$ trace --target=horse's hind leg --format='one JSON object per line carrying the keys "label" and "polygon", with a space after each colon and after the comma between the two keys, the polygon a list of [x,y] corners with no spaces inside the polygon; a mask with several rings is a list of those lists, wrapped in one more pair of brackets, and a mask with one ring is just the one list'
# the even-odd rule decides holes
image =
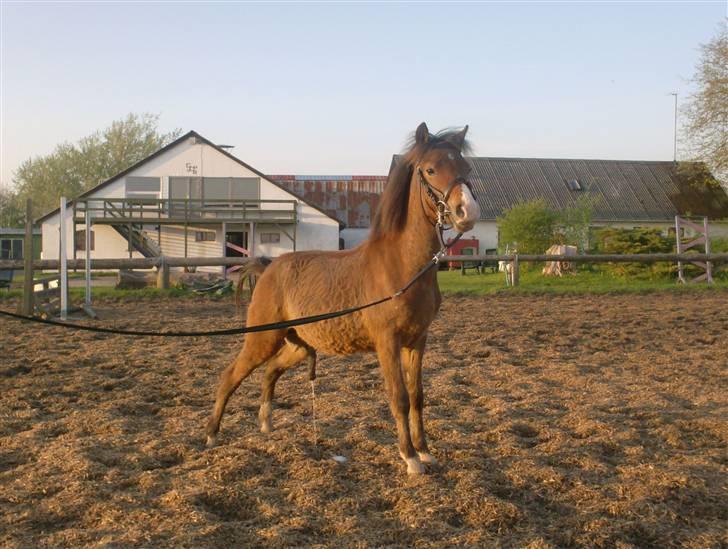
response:
{"label": "horse's hind leg", "polygon": [[269,433],[272,429],[272,403],[274,395],[276,382],[284,372],[308,357],[309,366],[311,367],[311,361],[315,366],[315,351],[300,339],[294,332],[290,332],[286,337],[286,343],[274,357],[268,361],[262,382],[261,395],[261,403],[259,413],[260,428],[262,433]]}
{"label": "horse's hind leg", "polygon": [[227,401],[240,384],[251,372],[274,356],[283,342],[284,332],[279,330],[255,333],[249,334],[246,338],[244,346],[232,364],[225,369],[221,376],[216,395],[216,399],[212,414],[208,422],[206,430],[208,447],[214,445],[222,417]]}
{"label": "horse's hind leg", "polygon": [[424,401],[422,381],[422,363],[426,340],[425,335],[411,348],[402,348],[402,364],[406,377],[406,381],[410,404],[409,415],[409,421],[412,443],[422,463],[437,464],[436,459],[430,454],[427,444],[423,421],[423,407]]}

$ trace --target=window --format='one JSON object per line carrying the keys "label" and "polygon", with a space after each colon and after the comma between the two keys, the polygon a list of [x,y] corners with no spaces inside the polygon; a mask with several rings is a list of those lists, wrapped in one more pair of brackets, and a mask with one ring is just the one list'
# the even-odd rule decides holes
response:
{"label": "window", "polygon": [[23,240],[19,239],[0,239],[0,259],[23,259]]}
{"label": "window", "polygon": [[567,181],[567,185],[570,190],[573,191],[579,191],[583,190],[583,186],[581,182],[577,179],[574,179]]}
{"label": "window", "polygon": [[280,243],[280,233],[260,233],[260,240],[262,244],[270,243],[271,244],[275,244]]}
{"label": "window", "polygon": [[[86,230],[77,230],[75,233],[75,251],[85,251],[86,237]],[[92,229],[90,236],[91,251],[95,250],[95,234]]]}
{"label": "window", "polygon": [[159,196],[161,185],[161,181],[159,177],[134,177],[130,176],[126,178],[126,194],[127,198],[159,198]]}
{"label": "window", "polygon": [[214,232],[204,231],[195,231],[195,241],[198,242],[215,241],[215,236],[216,236]]}

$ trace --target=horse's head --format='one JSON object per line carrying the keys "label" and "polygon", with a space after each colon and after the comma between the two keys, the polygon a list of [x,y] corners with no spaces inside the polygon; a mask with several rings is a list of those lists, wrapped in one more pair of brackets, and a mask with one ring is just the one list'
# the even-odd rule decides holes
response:
{"label": "horse's head", "polygon": [[464,232],[472,229],[480,215],[480,208],[474,196],[471,185],[467,178],[471,168],[463,157],[463,152],[469,149],[465,141],[468,125],[459,131],[445,131],[435,135],[430,134],[425,122],[419,125],[415,133],[415,148],[419,153],[415,161],[414,174],[428,197],[426,201],[432,207],[427,209],[435,221],[451,224],[457,231]]}

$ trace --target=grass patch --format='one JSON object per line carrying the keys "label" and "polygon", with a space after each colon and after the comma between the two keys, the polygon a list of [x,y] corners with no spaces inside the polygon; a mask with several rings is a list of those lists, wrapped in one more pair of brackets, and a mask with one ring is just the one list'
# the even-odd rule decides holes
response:
{"label": "grass patch", "polygon": [[[583,270],[574,275],[569,275],[562,277],[544,277],[539,270],[522,269],[519,287],[506,287],[504,273],[487,273],[480,276],[471,271],[463,277],[459,271],[439,271],[438,278],[440,289],[445,294],[484,295],[498,293],[567,293],[590,294],[623,293],[645,293],[658,291],[679,292],[697,292],[728,288],[728,279],[718,276],[712,286],[704,283],[684,285],[680,284],[673,278],[646,279],[617,277],[605,272]],[[187,299],[201,295],[187,289],[175,288],[163,290],[152,287],[140,289],[117,289],[113,287],[94,287],[92,291],[92,299],[122,300],[133,300],[153,298],[168,298]],[[0,290],[0,301],[5,300],[22,298],[22,289],[16,288],[9,290]],[[84,288],[70,288],[70,297],[72,302],[78,302],[84,299]],[[228,299],[230,295],[217,296],[210,293],[209,299]]]}
{"label": "grass patch", "polygon": [[518,293],[575,293],[594,294],[617,293],[641,293],[657,291],[684,292],[709,291],[720,288],[724,289],[728,288],[728,280],[717,277],[713,286],[703,283],[686,285],[680,284],[673,278],[642,279],[616,277],[608,273],[591,271],[580,271],[576,274],[562,277],[546,277],[538,270],[522,269],[520,279],[520,285],[516,287],[506,287],[504,273],[488,273],[481,275],[470,272],[464,276],[458,271],[442,271],[437,274],[441,291],[446,294],[486,295],[499,292]]}

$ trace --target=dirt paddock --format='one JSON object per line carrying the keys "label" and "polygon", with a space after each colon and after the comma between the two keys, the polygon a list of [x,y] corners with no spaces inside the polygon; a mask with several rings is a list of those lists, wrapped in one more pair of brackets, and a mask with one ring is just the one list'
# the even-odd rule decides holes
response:
{"label": "dirt paddock", "polygon": [[[318,446],[313,441],[311,392],[304,367],[288,373],[278,383],[272,435],[260,435],[257,424],[260,370],[243,383],[228,405],[218,447],[206,451],[203,432],[219,373],[241,346],[239,337],[171,339],[110,337],[0,320],[0,546],[358,546],[493,546],[716,547],[728,545],[728,291],[689,295],[667,293],[621,296],[539,296],[447,297],[431,332],[425,361],[426,423],[432,450],[440,463],[422,477],[408,478],[395,446],[395,434],[374,355],[320,358],[316,402]],[[200,299],[100,303],[105,325],[141,328],[202,329],[238,325],[232,302]]]}

